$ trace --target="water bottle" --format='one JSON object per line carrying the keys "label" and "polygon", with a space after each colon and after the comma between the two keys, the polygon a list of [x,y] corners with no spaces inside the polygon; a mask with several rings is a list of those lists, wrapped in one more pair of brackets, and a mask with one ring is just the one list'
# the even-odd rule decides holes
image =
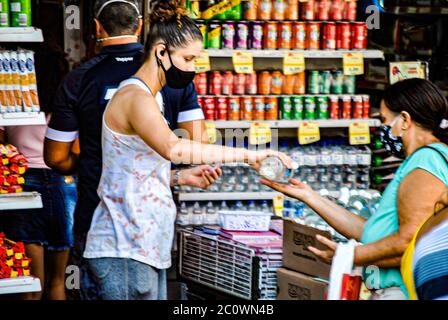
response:
{"label": "water bottle", "polygon": [[257,211],[257,207],[255,203],[255,201],[251,200],[250,200],[248,204],[248,211]]}
{"label": "water bottle", "polygon": [[219,209],[221,211],[229,211],[229,207],[227,205],[226,201],[222,201],[220,206]]}
{"label": "water bottle", "polygon": [[177,222],[180,226],[186,226],[190,224],[190,215],[189,215],[187,206],[185,202],[182,202],[179,210]]}
{"label": "water bottle", "polygon": [[238,202],[237,200],[233,209],[235,211],[245,211],[245,209],[242,201],[240,200],[238,200]]}
{"label": "water bottle", "polygon": [[203,213],[199,203],[197,202],[196,201],[193,207],[193,219],[192,224],[196,226],[198,226],[203,225],[204,221]]}
{"label": "water bottle", "polygon": [[280,158],[275,156],[271,156],[261,161],[260,165],[260,169],[259,171],[262,176],[270,180],[276,181],[278,182],[287,183],[289,178],[293,176],[294,172],[298,167],[297,163],[292,163],[292,169],[287,169],[284,165]]}
{"label": "water bottle", "polygon": [[299,219],[303,219],[304,214],[304,210],[305,204],[303,202],[296,200],[294,203],[294,217]]}
{"label": "water bottle", "polygon": [[348,188],[344,187],[340,189],[340,195],[336,202],[339,205],[345,208],[347,208],[349,202],[350,196],[350,191]]}
{"label": "water bottle", "polygon": [[204,222],[207,225],[214,225],[216,224],[217,216],[215,208],[213,205],[213,204],[210,200],[207,204],[206,208],[206,212]]}
{"label": "water bottle", "polygon": [[269,207],[268,202],[265,200],[263,200],[261,206],[260,210],[263,212],[269,213],[272,212]]}

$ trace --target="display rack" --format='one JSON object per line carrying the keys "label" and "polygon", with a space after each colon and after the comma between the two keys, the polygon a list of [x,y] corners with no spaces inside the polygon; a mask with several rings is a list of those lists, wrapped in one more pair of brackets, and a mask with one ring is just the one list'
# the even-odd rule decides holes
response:
{"label": "display rack", "polygon": [[208,49],[206,50],[211,58],[227,58],[232,57],[234,52],[239,51],[246,51],[252,53],[253,58],[283,58],[287,53],[292,52],[302,53],[305,58],[321,59],[336,58],[342,58],[345,53],[349,53],[358,52],[362,53],[365,59],[372,59],[379,58],[384,59],[384,53],[379,50],[280,50],[273,50],[267,49],[259,50],[217,49]]}
{"label": "display rack", "polygon": [[[363,122],[368,122],[370,127],[378,127],[382,124],[379,120],[375,119],[338,119],[336,120],[283,120],[265,121],[261,121],[264,122],[269,123],[271,128],[286,129],[291,129],[298,128],[301,123],[308,122],[316,122],[320,128],[348,128],[352,123]],[[250,128],[252,122],[260,122],[260,121],[224,121],[212,121],[215,123],[216,129],[243,129]]]}
{"label": "display rack", "polygon": [[20,277],[16,278],[0,279],[0,294],[14,294],[30,292],[37,292],[41,291],[41,284],[39,279],[34,277]]}
{"label": "display rack", "polygon": [[46,125],[46,120],[44,112],[18,112],[16,113],[8,113],[0,114],[0,126],[15,126],[36,125]]}
{"label": "display rack", "polygon": [[42,30],[32,27],[5,27],[0,29],[0,42],[43,42],[44,40]]}
{"label": "display rack", "polygon": [[23,193],[10,194],[6,194],[0,195],[0,211],[5,210],[30,209],[39,208],[43,207],[41,196],[38,192],[21,192]]}
{"label": "display rack", "polygon": [[392,7],[387,7],[385,8],[386,12],[388,12],[396,14],[424,14],[447,15],[448,13],[448,7],[440,7],[433,6],[435,7],[425,6],[420,7],[408,6],[390,6]]}

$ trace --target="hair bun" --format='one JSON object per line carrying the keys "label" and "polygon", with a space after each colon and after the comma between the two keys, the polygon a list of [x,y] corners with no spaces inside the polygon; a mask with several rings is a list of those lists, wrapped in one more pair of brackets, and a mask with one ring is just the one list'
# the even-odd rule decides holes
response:
{"label": "hair bun", "polygon": [[178,0],[159,0],[157,1],[153,1],[153,3],[149,17],[149,23],[152,25],[160,23],[166,23],[176,21],[181,29],[181,18],[184,16],[188,16],[187,10],[181,6]]}

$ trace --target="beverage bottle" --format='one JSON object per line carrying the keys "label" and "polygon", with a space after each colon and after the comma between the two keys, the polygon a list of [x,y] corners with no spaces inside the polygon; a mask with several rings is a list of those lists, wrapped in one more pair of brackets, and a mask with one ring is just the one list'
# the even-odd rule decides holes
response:
{"label": "beverage bottle", "polygon": [[384,176],[380,174],[376,173],[374,173],[372,177],[372,179],[373,183],[377,185],[384,184],[388,184],[393,180],[394,174],[388,174]]}
{"label": "beverage bottle", "polygon": [[356,188],[357,176],[357,167],[358,161],[357,156],[357,152],[356,148],[349,146],[347,146],[343,149],[345,150],[344,155],[344,186],[350,189],[354,189]]}
{"label": "beverage bottle", "polygon": [[302,202],[297,200],[297,201],[294,202],[294,217],[303,220],[304,216],[304,210],[305,204]]}
{"label": "beverage bottle", "polygon": [[251,200],[248,203],[248,211],[257,211],[257,207],[255,203],[255,201]]}
{"label": "beverage bottle", "polygon": [[331,151],[326,140],[322,140],[322,146],[320,150],[320,154],[318,158],[318,165],[317,169],[318,177],[318,189],[322,189],[329,188],[330,178],[330,173],[329,166],[331,165],[332,161]]}
{"label": "beverage bottle", "polygon": [[272,212],[269,207],[268,202],[265,200],[263,200],[261,206],[261,208],[260,208],[262,212],[268,212],[266,213],[270,212],[268,213]]}
{"label": "beverage bottle", "polygon": [[283,216],[284,218],[291,217],[291,202],[289,200],[285,200],[284,202],[283,211]]}
{"label": "beverage bottle", "polygon": [[204,222],[205,225],[215,225],[217,221],[217,214],[214,206],[212,202],[210,200],[207,204],[206,208],[206,212]]}
{"label": "beverage bottle", "polygon": [[221,211],[229,211],[229,207],[227,205],[226,201],[222,201],[220,206],[219,209]]}
{"label": "beverage bottle", "polygon": [[237,168],[234,168],[232,179],[232,182],[234,182],[235,191],[238,192],[243,192],[247,191],[248,181],[248,176],[243,174],[243,170],[239,167],[235,167]]}
{"label": "beverage bottle", "polygon": [[234,206],[234,211],[245,211],[245,209],[242,201],[240,200],[236,201],[236,202]]}
{"label": "beverage bottle", "polygon": [[177,224],[181,226],[186,226],[190,224],[190,217],[187,206],[185,202],[182,202],[180,207],[177,219]]}
{"label": "beverage bottle", "polygon": [[316,189],[317,185],[317,180],[316,169],[318,161],[318,156],[317,152],[315,148],[311,146],[307,146],[304,151],[304,165],[305,165],[302,171],[302,173],[301,180],[305,182],[311,186],[311,188]]}
{"label": "beverage bottle", "polygon": [[381,199],[381,193],[377,191],[376,191],[370,196],[372,197],[369,204],[369,208],[371,215],[375,214],[379,207]]}
{"label": "beverage bottle", "polygon": [[358,149],[358,189],[368,189],[370,185],[370,167],[372,159],[371,150],[367,147],[362,147]]}
{"label": "beverage bottle", "polygon": [[350,196],[350,191],[348,188],[344,187],[342,188],[341,188],[339,197],[336,202],[339,205],[345,208],[347,208],[349,202]]}
{"label": "beverage bottle", "polygon": [[370,209],[372,209],[371,205],[372,201],[372,195],[368,192],[364,190],[362,190],[359,192],[359,196],[361,197],[360,201],[362,201],[363,205],[363,207],[360,213],[360,216],[366,219],[366,220],[369,219],[374,212]]}
{"label": "beverage bottle", "polygon": [[294,171],[299,167],[296,163],[293,163],[292,169],[286,168],[280,158],[276,157],[277,156],[273,156],[265,159],[261,161],[260,165],[260,169],[259,171],[262,176],[268,179],[279,182],[287,183],[289,178],[290,178],[294,175]]}
{"label": "beverage bottle", "polygon": [[196,226],[198,226],[203,225],[204,221],[203,212],[198,202],[195,202],[193,207],[193,211],[192,224]]}

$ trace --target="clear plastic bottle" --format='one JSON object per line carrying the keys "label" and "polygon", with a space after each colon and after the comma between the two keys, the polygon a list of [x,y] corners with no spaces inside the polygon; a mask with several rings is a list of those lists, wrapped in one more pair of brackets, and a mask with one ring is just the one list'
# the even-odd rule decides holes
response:
{"label": "clear plastic bottle", "polygon": [[257,211],[257,207],[254,200],[250,200],[248,203],[248,211]]}
{"label": "clear plastic bottle", "polygon": [[263,200],[261,205],[260,210],[263,212],[271,212],[268,204],[267,200]]}
{"label": "clear plastic bottle", "polygon": [[245,210],[243,202],[240,200],[236,201],[236,202],[233,208],[234,211],[243,211]]}
{"label": "clear plastic bottle", "polygon": [[180,207],[179,210],[177,218],[177,224],[181,226],[186,226],[190,224],[190,217],[187,206],[185,202],[182,202]]}
{"label": "clear plastic bottle", "polygon": [[341,188],[339,197],[336,202],[339,205],[347,209],[350,198],[350,191],[348,188],[344,187],[342,188]]}
{"label": "clear plastic bottle", "polygon": [[219,208],[220,211],[229,211],[229,208],[226,202],[227,201],[222,201]]}
{"label": "clear plastic bottle", "polygon": [[217,213],[215,208],[212,202],[210,200],[207,204],[206,208],[206,212],[204,222],[205,225],[215,225],[217,221]]}
{"label": "clear plastic bottle", "polygon": [[281,182],[287,182],[289,178],[293,177],[295,171],[298,167],[297,163],[292,163],[292,169],[286,168],[280,158],[276,157],[277,156],[273,156],[265,159],[260,162],[260,168],[259,173],[264,177],[271,180]]}
{"label": "clear plastic bottle", "polygon": [[203,225],[204,221],[203,212],[198,202],[195,202],[194,206],[193,207],[193,213],[192,224],[196,226],[198,226]]}

